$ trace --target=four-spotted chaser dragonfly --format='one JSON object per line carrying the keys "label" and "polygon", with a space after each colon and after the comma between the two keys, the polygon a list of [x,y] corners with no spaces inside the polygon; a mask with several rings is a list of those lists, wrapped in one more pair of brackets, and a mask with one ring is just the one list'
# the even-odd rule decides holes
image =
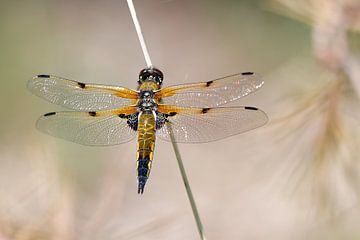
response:
{"label": "four-spotted chaser dragonfly", "polygon": [[180,143],[201,143],[214,141],[244,132],[264,125],[268,119],[266,114],[257,108],[248,106],[224,107],[220,106],[243,97],[260,88],[264,84],[259,76],[251,72],[245,72],[210,81],[197,83],[185,84],[161,88],[163,80],[163,73],[155,68],[147,68],[140,71],[137,90],[133,90],[122,87],[83,83],[50,75],[38,75],[28,82],[28,89],[34,94],[51,102],[76,111],[51,112],[44,115],[37,120],[37,128],[45,133],[84,145],[100,146],[120,144],[127,142],[138,136],[137,155],[138,193],[142,193],[150,172],[156,137],[168,141],[174,140]]}

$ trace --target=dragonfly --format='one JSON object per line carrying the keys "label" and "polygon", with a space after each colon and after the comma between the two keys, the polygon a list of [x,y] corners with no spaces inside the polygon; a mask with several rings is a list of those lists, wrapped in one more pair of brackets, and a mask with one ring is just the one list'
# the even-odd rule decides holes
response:
{"label": "dragonfly", "polygon": [[105,146],[121,144],[133,140],[137,135],[137,169],[138,193],[143,194],[145,185],[149,177],[152,164],[156,138],[181,143],[204,143],[219,140],[257,128],[267,123],[268,117],[262,110],[251,106],[234,106],[224,107],[223,105],[239,99],[259,89],[263,84],[263,80],[258,74],[251,72],[244,72],[209,81],[171,86],[162,88],[164,75],[160,70],[154,67],[149,67],[140,71],[137,90],[116,86],[85,83],[45,74],[38,75],[28,81],[27,87],[34,94],[50,102],[72,110],[46,113],[37,120],[36,127],[44,133],[80,144],[91,146]]}

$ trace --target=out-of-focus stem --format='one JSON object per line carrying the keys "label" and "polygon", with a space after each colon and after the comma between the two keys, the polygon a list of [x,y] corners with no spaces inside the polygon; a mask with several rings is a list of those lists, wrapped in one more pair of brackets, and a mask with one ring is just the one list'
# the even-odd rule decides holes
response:
{"label": "out-of-focus stem", "polygon": [[203,227],[197,207],[191,190],[190,184],[187,177],[186,172],[184,167],[179,149],[174,137],[173,131],[171,125],[172,124],[167,123],[166,125],[170,134],[170,136],[172,144],[176,157],[181,174],[185,187],[187,194],[192,210],[197,226],[198,231],[202,240],[206,240],[204,233]]}

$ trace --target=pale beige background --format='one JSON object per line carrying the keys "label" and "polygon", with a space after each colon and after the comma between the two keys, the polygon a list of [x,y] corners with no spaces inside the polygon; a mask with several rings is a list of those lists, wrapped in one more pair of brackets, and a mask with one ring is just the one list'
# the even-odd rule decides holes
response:
{"label": "pale beige background", "polygon": [[[105,148],[84,147],[39,133],[34,126],[36,119],[43,113],[62,109],[30,94],[26,89],[26,81],[36,74],[53,74],[88,83],[114,84],[135,89],[138,73],[145,63],[125,0],[93,1],[50,1],[46,0],[28,1],[0,0],[0,105],[1,109],[0,132],[0,239],[100,239],[198,239],[196,228],[170,143],[157,141],[152,172],[143,196],[138,196],[135,170],[136,142]],[[257,106],[267,112],[271,121],[284,116],[296,107],[293,97],[312,91],[323,83],[328,75],[313,58],[311,25],[275,13],[262,1],[235,1],[148,0],[134,1],[153,63],[165,73],[164,86],[189,82],[204,81],[244,71],[254,71],[264,76],[265,85],[259,92],[233,104]],[[355,198],[345,190],[341,196],[345,199],[333,218],[316,215],[316,201],[303,201],[296,192],[293,167],[307,153],[306,146],[311,143],[304,137],[292,136],[292,127],[287,124],[274,125],[270,124],[262,128],[217,142],[205,144],[179,145],[208,239],[315,239],[358,239],[360,235],[358,207]],[[355,51],[360,37],[354,33]]]}

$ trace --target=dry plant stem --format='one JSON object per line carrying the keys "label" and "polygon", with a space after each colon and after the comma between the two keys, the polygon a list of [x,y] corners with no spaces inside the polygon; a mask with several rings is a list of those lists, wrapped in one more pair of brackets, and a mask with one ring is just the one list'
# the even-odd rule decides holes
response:
{"label": "dry plant stem", "polygon": [[[204,231],[203,233],[203,228],[197,208],[186,174],[179,150],[174,138],[173,132],[170,124],[165,124],[168,128],[170,134],[171,140],[177,160],[182,177],[186,190],[190,203],[200,236],[202,240],[205,240]],[[134,24],[137,32],[138,38],[140,42],[147,66],[148,67],[152,67],[152,64],[150,58],[141,29],[139,22],[137,18],[136,11],[134,6],[132,0],[127,0],[128,5],[132,18]]]}
{"label": "dry plant stem", "polygon": [[206,239],[204,235],[203,227],[194,198],[191,189],[186,173],[182,160],[180,152],[178,148],[178,146],[175,140],[171,126],[171,124],[166,124],[167,127],[170,134],[170,136],[172,144],[176,157],[181,174],[190,203],[192,210],[197,226],[200,236],[201,239],[204,240]]}
{"label": "dry plant stem", "polygon": [[128,5],[130,13],[132,17],[133,22],[137,33],[140,44],[144,55],[145,60],[147,64],[147,67],[152,67],[152,63],[147,49],[143,35],[141,29],[139,22],[137,18],[136,11],[132,0],[127,0]]}

